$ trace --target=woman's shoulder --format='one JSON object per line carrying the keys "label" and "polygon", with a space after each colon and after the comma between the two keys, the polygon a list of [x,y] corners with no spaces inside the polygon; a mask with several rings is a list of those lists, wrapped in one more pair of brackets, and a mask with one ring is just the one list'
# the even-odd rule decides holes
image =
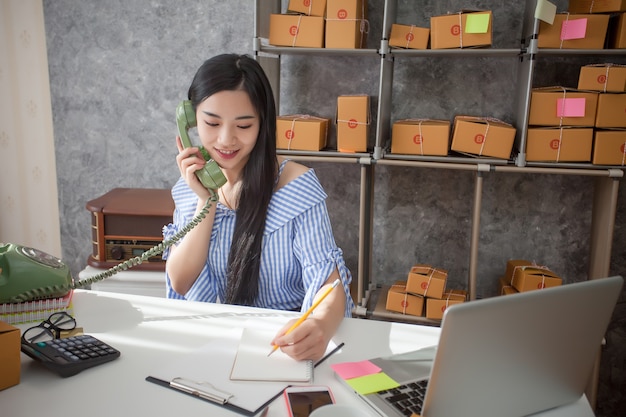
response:
{"label": "woman's shoulder", "polygon": [[276,191],[277,191],[285,186],[302,175],[310,171],[310,168],[294,161],[279,157],[278,161],[280,168],[278,180],[276,186]]}

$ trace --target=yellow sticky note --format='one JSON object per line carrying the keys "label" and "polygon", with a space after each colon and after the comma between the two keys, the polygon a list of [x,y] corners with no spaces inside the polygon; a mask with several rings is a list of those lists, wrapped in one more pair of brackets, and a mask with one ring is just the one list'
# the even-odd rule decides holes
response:
{"label": "yellow sticky note", "polygon": [[398,387],[399,384],[383,372],[376,373],[346,380],[347,383],[357,392],[364,395]]}
{"label": "yellow sticky note", "polygon": [[465,33],[488,33],[490,13],[472,13],[467,15]]}
{"label": "yellow sticky note", "polygon": [[534,18],[541,20],[551,25],[553,24],[557,9],[556,5],[546,0],[538,0],[537,3],[534,14]]}

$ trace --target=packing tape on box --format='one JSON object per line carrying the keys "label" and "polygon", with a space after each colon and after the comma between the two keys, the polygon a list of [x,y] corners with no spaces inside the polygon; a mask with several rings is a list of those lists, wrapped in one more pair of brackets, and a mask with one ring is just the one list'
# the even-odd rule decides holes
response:
{"label": "packing tape on box", "polygon": [[[434,273],[438,271],[438,269],[434,268],[430,267],[432,268],[429,268],[430,273],[429,273],[427,285],[424,293],[424,297],[427,297],[428,289],[430,288],[430,284],[432,280]],[[441,272],[443,272],[442,270]]]}
{"label": "packing tape on box", "polygon": [[[405,48],[408,49],[411,41],[413,40],[413,29],[417,26],[411,25],[407,36],[405,36],[406,41]],[[420,138],[421,136],[421,120],[420,122]],[[423,156],[423,151],[422,154]]]}
{"label": "packing tape on box", "polygon": [[490,122],[500,123],[507,124],[504,122],[496,118],[480,117],[467,117],[466,120],[474,120],[483,121],[486,123],[486,127],[484,135],[478,155],[482,157],[483,150],[486,143],[487,142],[488,134],[490,126]]}
{"label": "packing tape on box", "polygon": [[446,300],[446,310],[449,306],[449,303],[451,296],[460,297],[462,297],[462,300],[459,298],[458,298],[452,301],[465,301],[466,300],[466,296],[463,294],[458,294],[453,291],[457,291],[455,290],[450,290],[448,293]]}
{"label": "packing tape on box", "polygon": [[[323,121],[327,119],[319,117],[314,116],[305,114],[299,114],[297,115],[293,115],[288,117],[293,117],[290,132],[288,139],[288,150],[291,150],[291,143],[294,138],[295,134],[295,125],[296,121],[307,120],[318,120]],[[328,127],[326,124],[326,128],[325,137],[328,133]]]}
{"label": "packing tape on box", "polygon": [[463,15],[462,11],[460,11],[458,12],[459,20],[459,28],[460,28],[459,32],[460,48],[463,48],[463,31],[464,33],[462,22],[462,15]]}
{"label": "packing tape on box", "polygon": [[292,46],[293,47],[295,47],[297,42],[297,37],[300,31],[300,26],[302,19],[303,15],[299,15],[298,20],[296,27],[295,34],[293,35]]}

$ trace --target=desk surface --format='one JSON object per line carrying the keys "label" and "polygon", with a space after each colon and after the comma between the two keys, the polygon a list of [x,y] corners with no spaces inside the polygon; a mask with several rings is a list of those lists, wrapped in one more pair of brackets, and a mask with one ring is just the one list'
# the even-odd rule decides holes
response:
{"label": "desk surface", "polygon": [[[52,410],[55,415],[99,417],[141,415],[170,417],[184,411],[185,415],[235,416],[239,415],[206,402],[146,382],[145,378],[164,364],[178,359],[219,338],[224,329],[243,327],[251,320],[286,320],[296,317],[296,313],[252,308],[83,290],[76,290],[74,297],[74,312],[78,326],[120,350],[122,354],[120,358],[110,363],[86,370],[69,378],[60,378],[22,354],[21,384],[0,392],[0,409],[3,415],[15,417],[41,415]],[[440,329],[435,327],[361,319],[344,319],[333,341],[337,344],[346,342],[341,350],[315,369],[315,383],[331,386],[337,402],[362,408],[366,416],[373,416],[368,407],[334,377],[329,365],[333,363],[368,359],[393,353],[401,353],[437,344]],[[541,417],[592,417],[593,413],[584,395],[578,402],[548,413],[542,413]],[[283,400],[279,398],[270,405],[267,417],[288,416]],[[21,325],[22,330],[31,326]]]}

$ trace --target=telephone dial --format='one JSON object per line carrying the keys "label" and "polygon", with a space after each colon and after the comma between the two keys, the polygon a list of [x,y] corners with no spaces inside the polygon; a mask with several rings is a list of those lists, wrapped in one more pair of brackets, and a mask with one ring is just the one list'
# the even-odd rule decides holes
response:
{"label": "telephone dial", "polygon": [[[227,181],[216,162],[210,158],[208,152],[200,146],[200,151],[207,162],[204,167],[195,173],[204,186],[211,191],[211,195],[198,215],[193,218],[188,224],[171,238],[162,242],[138,256],[123,262],[101,273],[78,282],[74,281],[67,266],[59,259],[36,249],[9,243],[0,243],[0,303],[14,303],[46,298],[61,297],[73,289],[86,286],[109,277],[120,271],[128,269],[163,252],[167,248],[176,243],[198,224],[207,214],[212,203],[218,200],[216,190],[224,185]],[[187,148],[193,146],[188,135],[188,130],[197,125],[196,116],[190,101],[185,99],[176,107],[176,118],[179,135],[183,146]]]}

